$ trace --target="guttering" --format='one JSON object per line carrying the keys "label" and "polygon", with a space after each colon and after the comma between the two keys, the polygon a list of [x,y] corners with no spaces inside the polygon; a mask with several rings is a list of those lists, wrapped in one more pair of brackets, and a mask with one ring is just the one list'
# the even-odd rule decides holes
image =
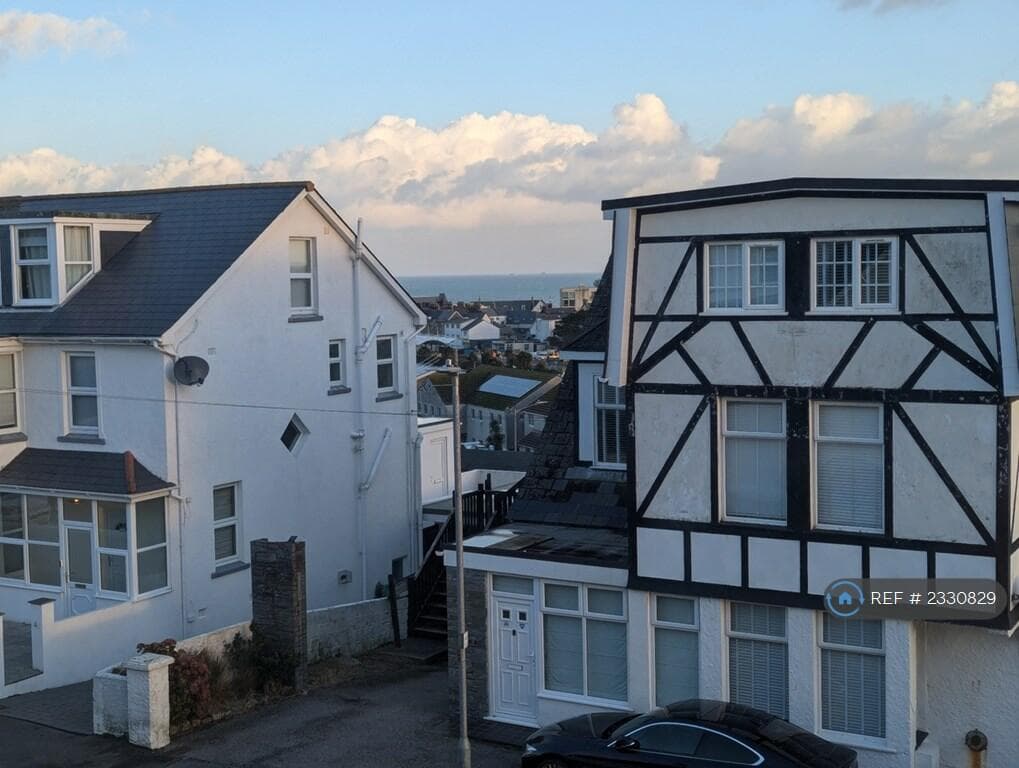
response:
{"label": "guttering", "polygon": [[111,501],[132,503],[165,496],[173,496],[172,487],[132,494],[110,494],[86,491],[75,489],[12,485],[1,485],[2,492],[29,495],[66,496],[77,497],[100,501]]}
{"label": "guttering", "polygon": [[80,335],[66,336],[37,336],[13,334],[10,335],[23,343],[42,344],[86,344],[127,345],[143,345],[154,346],[162,352],[161,341],[160,337],[98,336],[84,336]]}
{"label": "guttering", "polygon": [[691,189],[673,192],[604,200],[601,206],[603,212],[626,208],[644,208],[683,203],[704,203],[729,199],[733,200],[777,193],[843,192],[850,193],[882,192],[911,194],[924,193],[932,195],[978,195],[991,192],[1019,192],[1019,180],[996,180],[924,179],[791,177],[750,183]]}

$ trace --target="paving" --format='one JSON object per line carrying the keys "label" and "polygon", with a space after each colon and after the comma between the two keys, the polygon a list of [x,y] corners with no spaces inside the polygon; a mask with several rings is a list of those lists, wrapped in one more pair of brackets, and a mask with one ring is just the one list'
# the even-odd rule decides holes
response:
{"label": "paving", "polygon": [[[0,742],[3,746],[3,764],[29,768],[114,768],[168,766],[177,768],[243,768],[250,766],[310,768],[341,765],[347,768],[408,768],[459,765],[458,740],[451,732],[446,666],[423,665],[409,660],[374,654],[363,661],[347,662],[333,670],[317,670],[312,678],[322,685],[303,695],[293,696],[178,738],[169,748],[153,754],[108,737],[80,736],[0,715]],[[508,768],[519,765],[519,748],[474,741],[472,748],[473,768]],[[321,684],[333,676],[336,684]]]}
{"label": "paving", "polygon": [[87,681],[82,683],[14,696],[0,700],[0,718],[11,718],[25,721],[74,734],[87,735],[92,734],[92,681]]}

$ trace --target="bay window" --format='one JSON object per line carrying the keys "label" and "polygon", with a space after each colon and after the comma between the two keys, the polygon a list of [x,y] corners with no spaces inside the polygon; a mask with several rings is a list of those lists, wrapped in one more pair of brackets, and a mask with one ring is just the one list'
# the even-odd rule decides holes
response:
{"label": "bay window", "polygon": [[654,651],[655,700],[658,707],[682,700],[698,698],[699,686],[699,666],[697,604],[694,599],[665,596],[655,596],[652,616]]}
{"label": "bay window", "polygon": [[783,719],[788,718],[789,701],[788,688],[788,653],[785,608],[745,603],[730,603],[728,634],[729,678],[729,700],[766,711]]}
{"label": "bay window", "polygon": [[784,522],[786,518],[786,450],[785,407],[782,401],[743,400],[725,400],[722,410],[722,470],[724,477],[724,513],[727,518],[744,518],[772,522]]}
{"label": "bay window", "polygon": [[882,405],[815,402],[813,425],[816,522],[819,527],[880,532],[884,531],[884,458]]}
{"label": "bay window", "polygon": [[620,701],[627,700],[627,656],[625,594],[622,590],[551,583],[544,583],[542,593],[544,684],[545,690],[588,697]]}
{"label": "bay window", "polygon": [[707,245],[707,261],[705,275],[708,310],[781,310],[784,306],[784,263],[783,244],[779,242],[738,242],[734,243],[712,243]]}
{"label": "bay window", "polygon": [[822,617],[821,658],[821,725],[824,730],[881,738],[885,737],[885,663],[882,621],[854,619],[840,619],[824,613]]}
{"label": "bay window", "polygon": [[165,504],[165,497],[160,497],[135,503],[135,531],[136,547],[137,589],[139,595],[168,587],[168,556]]}
{"label": "bay window", "polygon": [[595,428],[596,464],[621,467],[626,464],[625,443],[625,393],[623,387],[614,387],[596,378],[594,403],[595,411]]}
{"label": "bay window", "polygon": [[813,241],[813,278],[814,288],[813,305],[815,310],[838,310],[895,309],[897,305],[897,255],[894,240],[886,238],[862,239],[821,239]]}
{"label": "bay window", "polygon": [[99,501],[97,506],[99,570],[101,591],[126,594],[128,590],[127,560],[128,552],[127,505],[122,502]]}

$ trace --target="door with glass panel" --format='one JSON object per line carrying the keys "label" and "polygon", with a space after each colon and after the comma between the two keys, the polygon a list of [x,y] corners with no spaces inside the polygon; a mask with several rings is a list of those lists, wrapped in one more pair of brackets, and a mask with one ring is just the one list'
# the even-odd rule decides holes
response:
{"label": "door with glass panel", "polygon": [[66,611],[68,615],[78,615],[92,611],[96,608],[97,581],[95,571],[95,530],[93,522],[91,502],[79,499],[67,498],[62,499],[64,544],[64,582]]}
{"label": "door with glass panel", "polygon": [[496,633],[496,699],[493,714],[498,717],[522,721],[533,722],[536,715],[536,691],[533,623],[533,601],[528,599],[496,597],[494,602]]}

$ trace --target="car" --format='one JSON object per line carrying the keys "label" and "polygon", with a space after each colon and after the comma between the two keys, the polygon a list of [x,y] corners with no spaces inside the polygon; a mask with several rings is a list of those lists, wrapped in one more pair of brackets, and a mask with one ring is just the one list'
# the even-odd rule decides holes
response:
{"label": "car", "polygon": [[565,720],[539,729],[526,740],[521,763],[522,768],[615,768],[652,766],[675,768],[737,768],[744,765],[765,768],[858,768],[857,753],[850,748],[830,742],[802,728],[761,710],[733,703],[703,699],[692,699],[661,707],[642,715],[622,715],[618,712],[595,713]]}

